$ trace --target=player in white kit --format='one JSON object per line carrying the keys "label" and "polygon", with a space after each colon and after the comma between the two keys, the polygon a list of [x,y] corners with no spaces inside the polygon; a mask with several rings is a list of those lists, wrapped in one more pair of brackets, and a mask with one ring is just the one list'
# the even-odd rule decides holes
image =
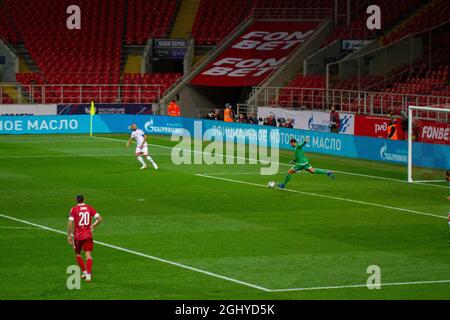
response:
{"label": "player in white kit", "polygon": [[143,156],[151,163],[157,171],[158,167],[155,161],[149,156],[148,151],[148,147],[145,134],[142,130],[138,128],[136,124],[133,124],[129,127],[132,131],[131,136],[127,143],[127,147],[129,147],[133,139],[135,140],[137,144],[135,154],[137,158],[137,159],[142,165],[141,169],[145,169],[149,167],[147,165],[144,160]]}

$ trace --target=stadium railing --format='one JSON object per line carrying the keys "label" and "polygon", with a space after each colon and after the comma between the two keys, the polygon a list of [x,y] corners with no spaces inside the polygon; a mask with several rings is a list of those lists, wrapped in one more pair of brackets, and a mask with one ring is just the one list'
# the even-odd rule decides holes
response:
{"label": "stadium railing", "polygon": [[399,115],[402,111],[407,112],[408,106],[412,105],[421,106],[431,106],[444,107],[450,105],[450,93],[448,96],[418,95],[395,93],[343,90],[336,89],[308,88],[266,87],[264,88],[254,88],[258,91],[256,97],[253,101],[252,109],[256,111],[258,107],[264,107],[271,106],[292,109],[317,110],[325,110],[335,106],[339,111],[373,115],[385,115],[390,114]]}
{"label": "stadium railing", "polygon": [[[78,103],[88,103],[92,101],[99,103],[157,103],[161,97],[164,90],[164,85],[154,84],[133,84],[117,85],[113,84],[109,85],[99,84],[67,84],[45,85],[31,85],[10,84],[6,85],[0,85],[0,96],[8,91],[8,95],[19,104],[55,104]],[[16,92],[17,96],[11,97],[11,92]],[[0,98],[0,104],[2,103]]]}
{"label": "stadium railing", "polygon": [[331,16],[332,12],[332,8],[253,8],[252,13],[253,18],[257,20],[268,20],[272,21],[281,20],[285,21],[292,20],[323,20]]}

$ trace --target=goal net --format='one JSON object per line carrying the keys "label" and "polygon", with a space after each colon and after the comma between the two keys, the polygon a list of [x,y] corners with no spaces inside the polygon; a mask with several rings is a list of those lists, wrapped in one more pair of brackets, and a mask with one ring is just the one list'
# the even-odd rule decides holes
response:
{"label": "goal net", "polygon": [[408,112],[408,182],[427,183],[446,184],[446,171],[450,169],[450,106],[434,107],[422,107],[410,106]]}

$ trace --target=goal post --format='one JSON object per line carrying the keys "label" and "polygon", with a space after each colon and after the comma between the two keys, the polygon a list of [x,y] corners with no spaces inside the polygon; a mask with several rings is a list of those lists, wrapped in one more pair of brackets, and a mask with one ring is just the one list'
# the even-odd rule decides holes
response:
{"label": "goal post", "polygon": [[438,107],[408,106],[408,113],[408,181],[411,183],[445,183],[445,171],[450,169],[450,106]]}

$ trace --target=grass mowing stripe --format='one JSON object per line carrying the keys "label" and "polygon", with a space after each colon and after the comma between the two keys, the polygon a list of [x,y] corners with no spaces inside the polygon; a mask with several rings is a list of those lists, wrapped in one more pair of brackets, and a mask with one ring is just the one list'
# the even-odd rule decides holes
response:
{"label": "grass mowing stripe", "polygon": [[[349,175],[375,179],[398,182],[411,184],[407,180],[403,180],[385,177],[356,173],[343,171],[331,170],[337,173]],[[416,183],[410,185],[417,186],[427,186],[443,188],[449,188],[446,186],[438,185],[427,183]],[[126,141],[121,139],[101,137],[96,136],[92,136],[92,138],[113,141],[122,142],[126,143]],[[217,154],[215,156],[223,156],[232,158],[236,159],[247,160],[253,160],[255,159],[250,159],[246,157],[245,158],[241,157]],[[161,148],[170,149],[177,149],[172,147],[153,144],[148,143],[149,146],[157,147]],[[183,150],[187,152],[206,154],[210,154],[210,153],[202,151],[190,150]],[[273,162],[271,163],[277,164],[283,166],[287,166],[291,167],[292,165],[284,163]]]}
{"label": "grass mowing stripe", "polygon": [[[103,246],[132,254],[171,265],[199,273],[231,282],[263,291],[270,292],[270,289],[228,277],[204,270],[193,267],[176,262],[145,254],[140,252],[113,245],[106,243],[100,241],[94,240],[94,243]],[[24,220],[1,214],[0,213],[0,217],[1,217],[25,224],[40,228],[49,231],[61,234],[67,235],[66,232],[55,229],[45,226],[34,223]]]}
{"label": "grass mowing stripe", "polygon": [[[384,205],[362,201],[345,198],[326,195],[296,190],[290,189],[282,189],[281,191],[297,193],[317,197],[325,198],[335,200],[348,202],[370,206],[399,211],[421,215],[434,217],[442,219],[447,219],[447,217],[437,215],[429,213],[412,210]],[[206,178],[219,180],[249,185],[267,188],[266,185],[249,182],[238,180],[231,179],[220,177],[215,177],[210,175],[200,174],[194,174],[197,176]]]}
{"label": "grass mowing stripe", "polygon": [[[192,267],[175,262],[160,258],[124,248],[98,241],[94,241],[96,244],[117,250],[165,263],[189,270],[232,282],[238,284],[246,286],[266,292],[283,292],[302,291],[325,290],[341,289],[360,288],[367,287],[367,284],[355,285],[331,286],[297,288],[275,289],[268,289],[263,287],[238,280],[200,269]],[[30,225],[35,227],[30,229],[41,229],[57,233],[66,235],[66,232],[58,230],[24,220],[1,214],[0,217],[1,217],[25,224]],[[381,283],[381,286],[421,285],[422,284],[431,284],[450,283],[450,280],[434,280],[430,281],[399,282],[393,283]],[[19,226],[14,228],[20,228]]]}

